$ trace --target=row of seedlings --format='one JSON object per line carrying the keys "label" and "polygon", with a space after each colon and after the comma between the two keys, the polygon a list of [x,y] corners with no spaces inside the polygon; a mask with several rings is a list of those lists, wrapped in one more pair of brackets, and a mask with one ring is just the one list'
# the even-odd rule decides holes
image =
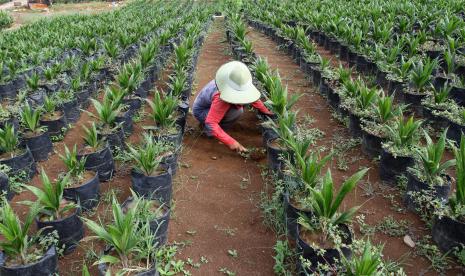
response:
{"label": "row of seedlings", "polygon": [[[140,32],[148,32],[156,21],[147,21],[148,17],[142,17],[142,12],[146,16],[152,15],[157,6],[152,4],[160,1],[138,1],[127,5],[122,9],[91,16],[83,15],[74,15],[46,20],[27,25],[12,31],[1,34],[2,47],[0,51],[1,61],[0,94],[3,98],[27,86],[26,79],[35,72],[44,78],[45,68],[57,61],[63,61],[72,56],[78,55],[83,52],[96,50],[95,44],[99,43],[113,45],[116,51],[120,50],[115,42],[119,43],[123,49],[137,41]],[[127,21],[132,16],[138,20],[145,20],[143,25],[133,21]],[[148,3],[153,5],[148,9]]]}
{"label": "row of seedlings", "polygon": [[[405,118],[402,111],[404,106],[395,107],[393,96],[386,96],[376,88],[368,88],[362,79],[353,80],[351,71],[340,67],[337,71],[333,70],[320,58],[321,64],[309,64],[309,60],[319,60],[314,46],[306,46],[308,41],[302,28],[295,28],[284,26],[282,33],[276,33],[277,41],[290,41],[294,45],[286,48],[295,58],[304,71],[308,73],[311,66],[309,78],[320,87],[320,92],[327,98],[330,105],[349,117],[349,129],[353,136],[362,138],[362,150],[370,156],[375,157],[381,156],[380,169],[380,177],[384,180],[393,182],[401,175],[407,175],[408,181],[404,197],[407,208],[421,213],[428,224],[432,224],[433,238],[444,251],[448,252],[461,247],[463,243],[463,237],[455,231],[451,231],[450,225],[459,225],[457,209],[457,197],[460,204],[463,179],[456,179],[457,188],[452,197],[448,200],[451,187],[451,179],[446,170],[455,165],[455,158],[442,163],[443,154],[446,146],[446,129],[435,144],[425,131],[424,136],[427,143],[424,147],[420,146],[421,130],[422,121],[416,120],[412,117]],[[253,25],[264,31],[270,28],[254,20]],[[460,147],[454,150],[456,159],[461,160],[461,142]],[[457,176],[462,174],[460,164],[455,169]]]}
{"label": "row of seedlings", "polygon": [[[24,148],[24,151],[17,152],[1,160],[1,163],[10,167],[10,174],[14,175],[21,171],[26,171],[25,179],[33,177],[35,170],[35,161],[46,160],[53,147],[51,141],[62,139],[68,124],[78,121],[81,108],[87,107],[88,100],[110,77],[117,65],[127,54],[116,55],[119,47],[115,44],[116,50],[111,53],[105,50],[103,45],[99,48],[96,43],[88,54],[80,54],[68,57],[62,62],[58,60],[45,69],[46,75],[50,74],[49,81],[41,82],[37,74],[33,74],[30,78],[27,78],[28,88],[17,92],[16,100],[7,100],[2,108],[3,140],[9,143],[3,145],[2,153],[10,153],[19,146]],[[138,32],[136,38],[142,38],[153,28],[159,26],[159,21],[143,31]],[[128,6],[127,19],[134,15],[133,8]],[[147,9],[142,9],[149,15],[157,12],[157,9],[147,13]],[[117,35],[105,37],[105,39],[116,39]],[[136,42],[130,48],[138,47]],[[21,134],[16,131],[22,129]]]}
{"label": "row of seedlings", "polygon": [[[130,263],[124,263],[131,259],[130,255],[140,261],[139,251],[143,250],[143,258],[146,262],[144,268],[148,270],[137,275],[157,275],[162,264],[155,264],[158,250],[162,246],[167,242],[168,227],[171,213],[170,209],[172,196],[172,178],[176,171],[178,153],[181,147],[183,130],[179,124],[179,118],[184,118],[188,115],[183,112],[178,99],[160,91],[155,91],[152,100],[145,99],[151,110],[149,115],[152,125],[148,126],[139,145],[128,145],[128,154],[134,164],[131,174],[132,195],[123,202],[120,206],[116,198],[112,198],[114,224],[120,232],[131,233],[131,238],[137,241],[132,247],[119,247],[128,237],[114,235],[112,240],[108,240],[102,231],[111,231],[112,225],[99,225],[89,219],[84,220],[86,224],[97,237],[113,249],[106,252],[100,258],[99,272],[102,276],[109,271],[114,271],[115,267],[124,272],[130,270]],[[187,65],[191,64],[190,59],[197,55],[196,50],[188,41],[197,41],[203,38],[203,26],[208,26],[209,10],[202,10],[197,8],[192,10],[192,15],[186,15],[179,25],[184,27],[177,39],[171,44],[176,56],[173,66],[179,64],[178,55],[182,48],[191,45],[187,50],[188,56]],[[119,213],[127,223],[119,225],[117,218]],[[115,263],[108,259],[112,255],[117,255],[120,259]],[[191,86],[192,82],[185,85]],[[202,46],[196,43],[196,47]]]}
{"label": "row of seedlings", "polygon": [[[47,275],[57,269],[57,263],[55,246],[52,246],[53,239],[46,235],[54,230],[58,237],[59,245],[70,251],[74,248],[83,235],[83,226],[80,218],[76,216],[80,211],[81,207],[76,204],[81,200],[80,195],[87,196],[91,192],[98,190],[95,186],[88,183],[87,187],[93,190],[94,191],[82,190],[83,194],[67,194],[73,199],[78,201],[63,201],[65,192],[64,191],[69,183],[70,178],[77,177],[82,176],[88,159],[79,157],[75,146],[71,152],[66,148],[63,158],[70,172],[53,183],[49,180],[45,172],[42,172],[41,177],[43,189],[31,186],[25,186],[29,189],[36,195],[38,199],[37,203],[32,204],[30,211],[23,226],[12,211],[5,215],[10,217],[10,227],[15,227],[20,228],[22,237],[26,243],[21,245],[21,250],[15,251],[3,251],[6,256],[5,260],[16,260],[20,257],[26,259],[19,259],[23,262],[32,261],[26,256],[31,246],[37,246],[37,242],[40,242],[40,246],[45,250],[45,254],[40,260],[32,265],[24,265],[9,267],[4,264],[1,268],[7,275],[11,275],[17,271],[31,271],[35,275]],[[87,133],[85,141],[97,141],[101,146],[103,142],[98,132],[97,134],[95,124]],[[43,229],[38,236],[28,236],[28,230],[31,225],[30,221],[35,219],[39,228],[46,227],[52,227]],[[159,60],[155,55],[148,61],[145,73],[152,74],[152,66]],[[89,229],[95,230],[97,234],[101,233],[94,222],[84,219]],[[127,260],[123,255],[119,254],[121,261],[123,271],[127,271]],[[120,225],[117,208],[114,206],[115,225]],[[135,234],[137,237],[141,237],[142,231],[138,228],[127,233]],[[114,263],[114,259],[112,259],[107,255],[103,255],[104,262]],[[88,201],[84,199],[84,202],[94,205],[96,195],[92,194],[93,198]],[[153,38],[148,44],[156,43],[158,38]],[[120,233],[118,238],[125,239],[129,238]],[[8,203],[4,202],[6,209],[11,210]],[[138,224],[133,221],[130,224],[135,228]],[[106,270],[104,267],[100,269],[103,276]],[[181,26],[186,22],[181,21],[177,27]],[[120,253],[121,248],[112,249]],[[160,59],[166,59],[167,53]],[[93,183],[98,183],[93,176]],[[151,237],[146,234],[144,237],[148,239]],[[139,247],[135,247],[131,250],[140,249]],[[143,81],[146,76],[137,81]],[[143,246],[140,242],[136,246]],[[148,259],[147,266],[151,265]],[[6,228],[7,231],[13,228]],[[136,87],[141,83],[136,83]],[[8,233],[3,232],[4,236]],[[2,221],[6,223],[7,219]],[[17,245],[9,243],[13,246]],[[18,238],[14,236],[11,238]]]}
{"label": "row of seedlings", "polygon": [[[324,271],[354,273],[358,275],[369,275],[374,271],[388,271],[380,258],[382,256],[381,249],[371,245],[370,241],[356,240],[351,231],[350,222],[358,207],[354,207],[344,212],[337,212],[345,197],[365,175],[368,169],[364,169],[356,173],[341,184],[339,190],[335,192],[330,170],[322,177],[321,172],[326,164],[331,158],[331,154],[321,157],[311,148],[312,142],[308,138],[299,136],[296,124],[296,112],[289,110],[300,96],[294,95],[288,98],[287,88],[283,85],[277,71],[272,71],[264,59],[259,58],[254,61],[254,75],[265,92],[267,104],[277,117],[268,119],[263,128],[263,139],[266,144],[269,166],[277,175],[276,186],[276,192],[281,199],[285,212],[282,218],[285,222],[288,237],[296,241],[297,247],[297,273],[307,275]],[[230,26],[230,42],[233,48],[233,52],[241,52],[240,45],[245,38],[236,26],[242,25],[240,16],[233,15]],[[369,264],[366,268],[360,266],[361,262]],[[403,273],[400,269],[397,273]]]}

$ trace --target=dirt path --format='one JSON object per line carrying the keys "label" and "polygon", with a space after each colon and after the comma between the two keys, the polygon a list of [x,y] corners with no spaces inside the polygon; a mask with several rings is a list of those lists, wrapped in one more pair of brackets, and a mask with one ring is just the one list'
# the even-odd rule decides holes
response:
{"label": "dirt path", "polygon": [[[169,229],[169,242],[175,241],[187,244],[179,257],[185,259],[190,258],[197,264],[202,256],[209,262],[191,270],[192,275],[221,275],[220,269],[224,268],[239,275],[273,275],[272,248],[275,242],[274,234],[262,224],[261,212],[257,207],[262,186],[261,171],[257,162],[244,159],[216,141],[200,135],[195,118],[188,116],[188,128],[193,128],[184,137],[182,154],[180,160],[180,169],[175,179],[174,210],[174,217]],[[213,78],[219,66],[230,60],[225,39],[222,19],[216,19],[201,51],[197,68],[194,92],[198,91]],[[240,120],[228,133],[247,147],[261,147],[261,135],[253,112],[246,112]],[[232,256],[228,250],[237,252],[237,257]],[[195,97],[191,97],[191,106]]]}
{"label": "dirt path", "polygon": [[[359,145],[350,149],[343,146],[352,142],[347,129],[335,119],[326,101],[309,83],[300,69],[288,55],[278,50],[276,43],[264,35],[250,28],[249,38],[253,43],[255,51],[259,56],[267,58],[268,62],[272,68],[277,68],[283,81],[287,84],[290,93],[303,93],[303,97],[297,103],[295,110],[299,110],[300,125],[307,129],[317,128],[325,133],[324,138],[318,141],[317,146],[339,150],[330,166],[335,183],[339,184],[347,177],[364,167],[371,167],[367,181],[360,183],[353,193],[346,200],[346,208],[364,204],[358,213],[365,216],[365,221],[368,225],[373,226],[382,222],[388,227],[384,234],[377,230],[371,238],[378,243],[385,243],[384,250],[385,258],[399,262],[404,261],[403,266],[408,275],[437,275],[429,269],[430,264],[424,257],[414,257],[414,251],[403,242],[403,234],[394,237],[396,223],[403,221],[409,224],[407,232],[414,240],[424,235],[424,225],[417,215],[403,210],[403,204],[398,191],[381,184],[378,175],[378,165],[363,155]],[[313,123],[308,126],[307,114],[313,119]],[[386,220],[391,215],[394,220],[390,221]],[[363,230],[369,230],[365,226]],[[400,212],[393,210],[397,208]]]}
{"label": "dirt path", "polygon": [[[0,5],[0,10],[4,10],[13,8],[14,6],[14,1],[11,1]],[[22,6],[26,4],[27,2],[28,1],[22,0],[21,0]]]}
{"label": "dirt path", "polygon": [[27,8],[27,1],[21,0],[22,3],[22,7],[14,7],[13,1],[4,4],[0,6],[0,10],[4,9],[8,9],[10,14],[14,20],[13,25],[6,30],[14,30],[24,25],[34,23],[41,19],[57,16],[62,16],[79,14],[84,15],[92,15],[107,11],[124,6],[127,2],[119,1],[114,8],[111,2],[102,2],[98,1],[94,2],[89,2],[61,4],[55,4],[45,9],[31,9]]}

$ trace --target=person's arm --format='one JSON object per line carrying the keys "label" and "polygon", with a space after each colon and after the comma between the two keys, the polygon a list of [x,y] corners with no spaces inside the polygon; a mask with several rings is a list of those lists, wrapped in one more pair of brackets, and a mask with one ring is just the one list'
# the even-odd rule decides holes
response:
{"label": "person's arm", "polygon": [[219,98],[219,94],[218,93],[213,96],[211,106],[205,121],[205,125],[208,130],[211,134],[213,136],[227,146],[230,147],[238,142],[229,135],[221,128],[220,123],[226,113],[230,109],[230,104],[223,101]]}
{"label": "person's arm", "polygon": [[270,111],[268,109],[263,103],[260,99],[251,104],[251,106],[259,111],[264,114],[268,115],[272,115],[274,114]]}

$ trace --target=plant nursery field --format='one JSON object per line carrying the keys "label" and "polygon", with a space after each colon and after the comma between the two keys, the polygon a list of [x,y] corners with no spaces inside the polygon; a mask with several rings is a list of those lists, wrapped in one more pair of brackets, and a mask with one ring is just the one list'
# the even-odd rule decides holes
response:
{"label": "plant nursery field", "polygon": [[[11,11],[0,12],[0,26],[16,26],[0,33],[0,276],[21,275],[287,275],[465,275],[465,30],[465,0],[432,1],[370,0],[291,0],[193,1],[130,0],[113,7],[104,2],[58,4],[52,8],[53,17],[38,13],[27,19]],[[269,115],[245,105],[240,119],[225,131],[248,150],[237,153],[205,133],[205,129],[193,115],[193,103],[201,90],[212,81],[220,66],[235,59],[247,65]]]}

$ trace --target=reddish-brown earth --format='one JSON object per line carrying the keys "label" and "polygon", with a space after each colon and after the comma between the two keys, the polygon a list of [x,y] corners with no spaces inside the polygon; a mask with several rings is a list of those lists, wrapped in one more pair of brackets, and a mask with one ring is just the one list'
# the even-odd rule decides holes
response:
{"label": "reddish-brown earth", "polygon": [[[184,135],[180,170],[175,179],[175,219],[170,226],[169,241],[188,241],[189,245],[183,250],[181,255],[184,259],[190,257],[197,263],[202,255],[210,261],[197,269],[191,269],[192,275],[220,275],[219,268],[225,268],[239,275],[273,275],[272,248],[275,242],[274,234],[262,224],[261,212],[258,207],[260,199],[259,195],[263,185],[259,163],[245,159],[217,141],[206,137],[200,134],[197,121],[189,114],[188,127],[192,130]],[[192,90],[197,92],[213,78],[217,69],[230,59],[222,20],[216,20],[200,54],[195,81],[197,87]],[[261,135],[254,112],[245,112],[241,119],[227,132],[245,146],[257,148],[262,146]],[[234,258],[228,254],[228,250],[236,250],[238,256]],[[195,97],[191,97],[191,106]]]}

